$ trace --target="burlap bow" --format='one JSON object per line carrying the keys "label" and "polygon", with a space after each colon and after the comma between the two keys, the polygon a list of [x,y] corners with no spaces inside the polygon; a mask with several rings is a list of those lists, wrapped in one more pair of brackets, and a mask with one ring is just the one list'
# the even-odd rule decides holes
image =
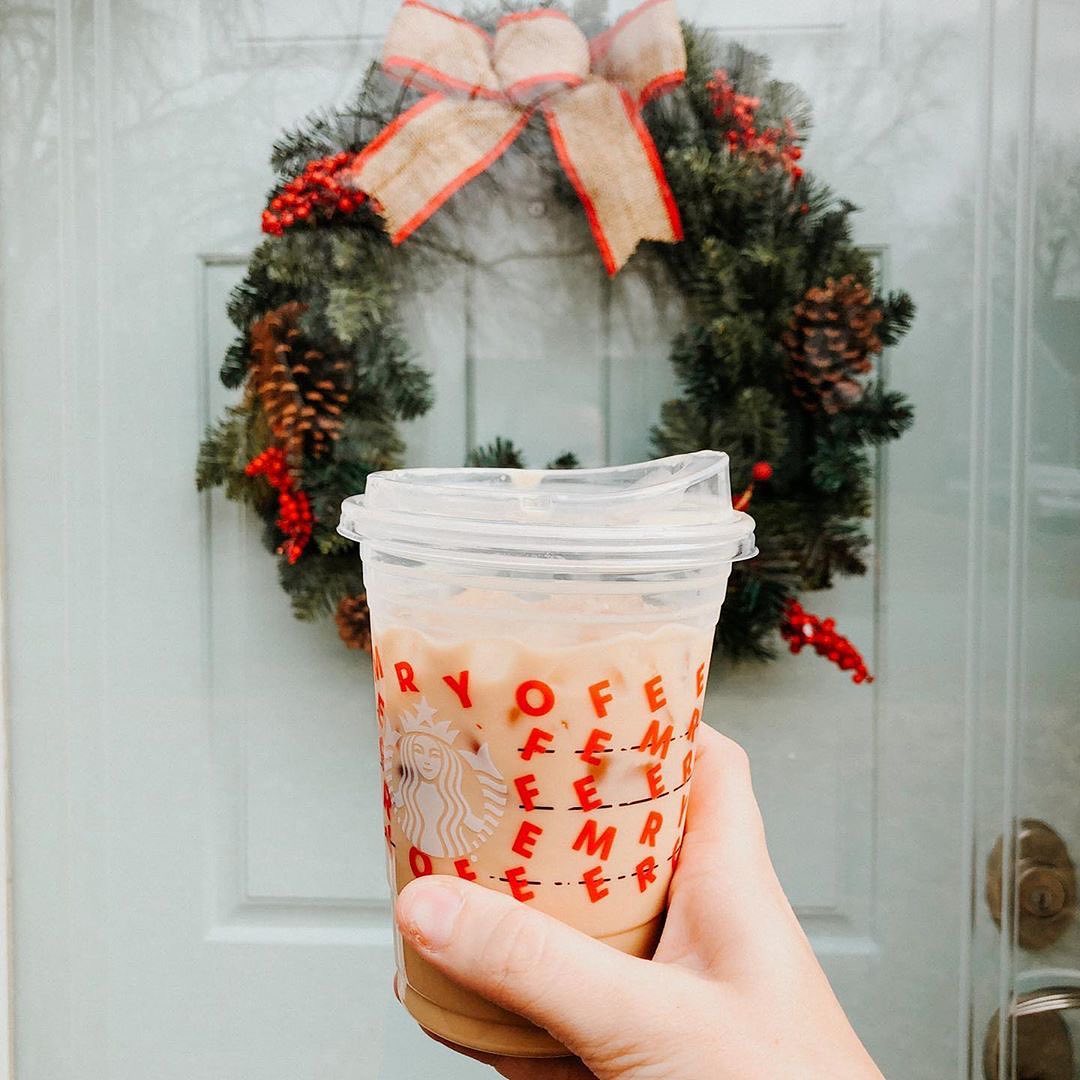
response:
{"label": "burlap bow", "polygon": [[416,0],[405,0],[386,37],[382,64],[388,73],[432,92],[393,121],[355,158],[345,181],[380,203],[394,244],[402,242],[460,188],[486,169],[512,144],[538,108],[543,113],[558,159],[580,198],[608,273],[617,273],[642,239],[675,242],[683,239],[679,214],[654,144],[639,110],[647,100],[681,83],[685,73],[685,49],[674,0],[647,0],[592,41],[560,10],[537,9],[504,16],[493,37],[474,24]]}

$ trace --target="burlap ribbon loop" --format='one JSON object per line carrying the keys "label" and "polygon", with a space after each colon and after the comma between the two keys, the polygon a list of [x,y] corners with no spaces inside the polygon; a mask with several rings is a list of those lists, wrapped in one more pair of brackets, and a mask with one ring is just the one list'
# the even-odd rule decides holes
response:
{"label": "burlap ribbon loop", "polygon": [[579,196],[606,269],[614,275],[643,239],[675,243],[683,238],[679,214],[655,146],[639,110],[648,99],[679,84],[685,75],[685,48],[674,0],[647,0],[590,42],[566,14],[546,8],[510,14],[500,21],[493,37],[476,25],[417,0],[404,0],[384,43],[383,66],[388,73],[430,93],[394,120],[356,158],[345,176],[347,183],[379,203],[394,244],[401,243],[467,182],[490,166],[514,141],[537,109],[543,113],[560,163]]}

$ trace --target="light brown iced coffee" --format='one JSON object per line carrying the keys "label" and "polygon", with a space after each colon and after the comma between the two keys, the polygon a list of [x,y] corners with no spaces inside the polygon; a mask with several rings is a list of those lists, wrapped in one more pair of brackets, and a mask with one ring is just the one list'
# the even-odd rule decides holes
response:
{"label": "light brown iced coffee", "polygon": [[[406,487],[381,493],[369,480],[367,522],[342,522],[346,535],[364,535],[365,576],[371,605],[384,817],[390,881],[396,892],[417,876],[448,873],[496,889],[629,953],[650,957],[661,932],[668,888],[681,846],[714,628],[732,559],[752,551],[752,521],[730,509],[725,456],[709,453],[617,470],[513,476],[498,470],[410,471],[385,476]],[[545,1032],[451,983],[398,939],[398,995],[420,1024],[449,1041],[490,1052],[528,1056],[559,1055],[567,1051]],[[428,494],[409,510],[409,501],[426,482]],[[496,490],[461,477],[480,473]]]}

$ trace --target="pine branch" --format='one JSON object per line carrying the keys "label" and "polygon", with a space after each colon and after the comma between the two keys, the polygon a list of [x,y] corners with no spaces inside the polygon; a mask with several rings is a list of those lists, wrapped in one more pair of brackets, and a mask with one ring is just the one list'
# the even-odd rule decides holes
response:
{"label": "pine branch", "polygon": [[546,468],[550,470],[572,470],[580,467],[580,462],[576,455],[571,451],[567,451],[547,463]]}
{"label": "pine branch", "polygon": [[525,464],[521,452],[511,441],[498,436],[489,444],[475,448],[469,453],[466,464],[472,467],[497,468],[524,468]]}
{"label": "pine branch", "polygon": [[835,421],[834,428],[840,438],[867,444],[875,445],[897,439],[914,425],[914,408],[906,397],[900,391],[885,390],[878,380],[867,387],[861,400],[838,416]]}
{"label": "pine branch", "polygon": [[914,320],[916,309],[914,302],[910,295],[903,291],[893,291],[888,294],[881,307],[883,317],[878,329],[878,334],[885,346],[895,345],[909,330]]}
{"label": "pine branch", "polygon": [[331,555],[316,556],[307,551],[293,566],[284,558],[279,560],[279,576],[282,587],[290,597],[294,616],[303,621],[315,621],[334,613],[342,597],[359,593],[363,589],[362,563],[354,550]]}
{"label": "pine branch", "polygon": [[250,341],[245,333],[235,339],[228,349],[220,367],[219,376],[220,380],[224,386],[230,389],[236,389],[244,382],[251,364]]}

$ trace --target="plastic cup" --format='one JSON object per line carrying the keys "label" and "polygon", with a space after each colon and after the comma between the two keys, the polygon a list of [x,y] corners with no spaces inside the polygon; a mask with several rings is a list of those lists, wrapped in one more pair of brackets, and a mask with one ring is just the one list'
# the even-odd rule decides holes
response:
{"label": "plastic cup", "polygon": [[[344,501],[339,532],[360,542],[370,610],[389,881],[395,893],[418,875],[453,874],[506,893],[630,954],[651,957],[662,927],[668,888],[681,845],[713,637],[732,562],[755,554],[753,520],[732,509],[726,454],[704,451],[641,464],[592,470],[406,469],[370,475],[365,494]],[[397,994],[421,1026],[458,1045],[499,1054],[545,1058],[568,1053],[550,1034],[451,983],[402,942],[396,931]]]}

